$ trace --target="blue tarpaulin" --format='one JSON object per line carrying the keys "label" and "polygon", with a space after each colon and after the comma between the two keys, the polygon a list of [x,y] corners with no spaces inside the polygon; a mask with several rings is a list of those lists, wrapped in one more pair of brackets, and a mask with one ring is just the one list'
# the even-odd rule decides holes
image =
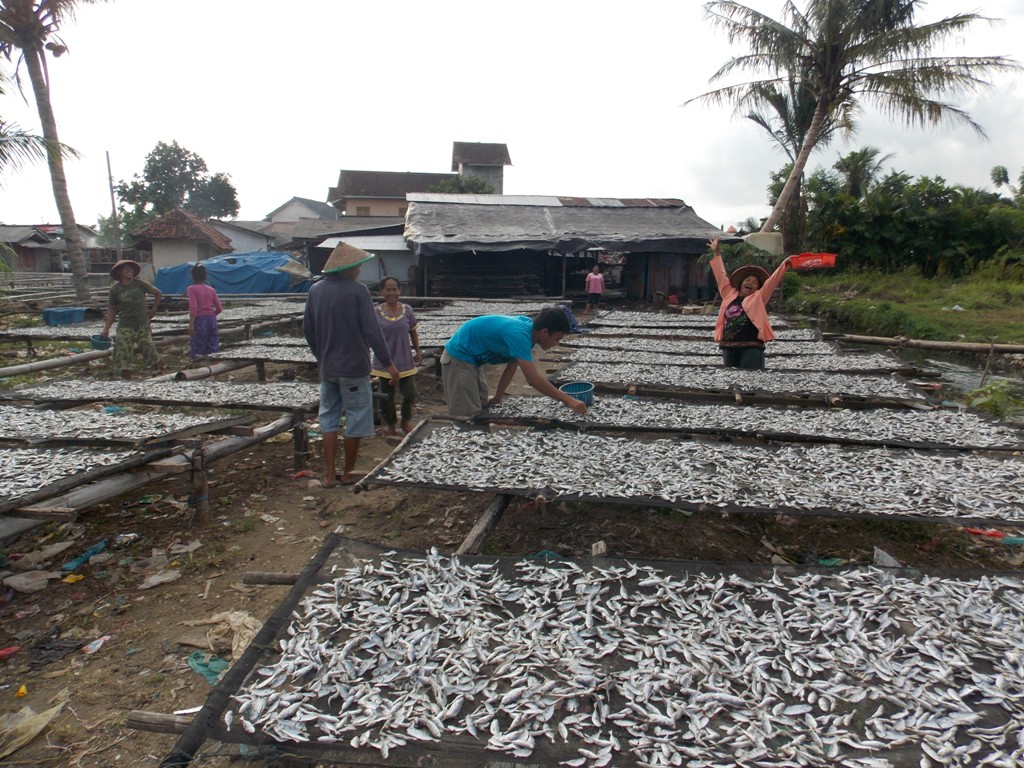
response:
{"label": "blue tarpaulin", "polygon": [[[280,252],[227,253],[201,262],[207,268],[209,284],[220,294],[304,293],[308,291],[312,281],[291,282],[296,278],[277,268],[289,264],[298,264],[290,255]],[[166,294],[185,295],[188,286],[192,283],[191,272],[194,262],[189,262],[171,267],[162,268],[157,271],[154,283],[159,290]]]}

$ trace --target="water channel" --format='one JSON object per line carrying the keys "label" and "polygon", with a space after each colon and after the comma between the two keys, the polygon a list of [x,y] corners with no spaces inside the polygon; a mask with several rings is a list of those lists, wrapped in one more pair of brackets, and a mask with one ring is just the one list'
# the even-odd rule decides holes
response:
{"label": "water channel", "polygon": [[[940,395],[948,400],[962,401],[963,396],[982,387],[1000,383],[1007,387],[1008,393],[1017,400],[1024,401],[1024,370],[1006,365],[1006,355],[995,355],[990,368],[986,371],[988,360],[987,355],[915,348],[887,347],[876,345],[842,343],[841,347],[846,350],[877,353],[886,348],[900,360],[942,377],[938,380],[944,386]],[[843,329],[822,323],[818,326],[823,333],[843,333]],[[1024,408],[1012,414],[1012,421],[1024,422]]]}

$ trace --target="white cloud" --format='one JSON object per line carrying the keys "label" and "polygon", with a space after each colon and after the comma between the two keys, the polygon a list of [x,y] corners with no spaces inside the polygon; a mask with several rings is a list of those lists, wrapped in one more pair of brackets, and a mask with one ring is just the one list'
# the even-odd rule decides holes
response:
{"label": "white cloud", "polygon": [[[724,225],[766,213],[768,174],[786,162],[759,128],[720,109],[682,102],[709,89],[708,78],[736,50],[705,21],[701,3],[653,0],[622,6],[567,0],[556,3],[526,0],[510,5],[452,0],[352,4],[313,0],[289,8],[267,0],[120,0],[83,7],[62,32],[71,53],[51,62],[52,98],[62,139],[84,154],[66,168],[77,219],[90,224],[110,210],[105,153],[110,152],[115,182],[141,172],[146,154],[160,141],[176,141],[204,158],[211,171],[229,173],[238,191],[242,218],[257,220],[294,195],[323,200],[341,168],[448,172],[452,141],[507,142],[514,166],[505,170],[507,193],[681,197],[710,222]],[[867,113],[852,145],[837,144],[812,156],[812,164],[831,165],[838,153],[869,144],[894,155],[892,165],[915,175],[941,175],[950,182],[987,187],[991,165],[1024,168],[1019,132],[1024,96],[1016,80],[1004,79],[997,90],[977,95],[964,104],[992,137],[981,143],[967,129],[910,131]],[[27,223],[58,220],[45,166],[0,178],[0,222]],[[1011,53],[1024,36],[1024,1],[990,0],[982,12],[1007,19],[1007,24],[975,33],[964,45],[972,53]],[[39,125],[33,107],[10,94],[0,98],[0,114],[28,129]],[[949,2],[926,5],[933,15],[958,10]],[[781,1],[750,3],[775,15]]]}

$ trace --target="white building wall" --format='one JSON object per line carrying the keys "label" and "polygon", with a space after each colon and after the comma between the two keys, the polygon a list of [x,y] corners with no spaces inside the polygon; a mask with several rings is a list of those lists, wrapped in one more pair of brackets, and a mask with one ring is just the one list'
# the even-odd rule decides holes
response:
{"label": "white building wall", "polygon": [[292,201],[273,214],[270,220],[273,222],[295,222],[302,218],[319,218],[318,214],[300,202],[296,201]]}
{"label": "white building wall", "polygon": [[226,237],[230,239],[232,247],[232,252],[237,253],[264,252],[273,250],[270,238],[264,235],[245,232],[238,229],[218,226],[216,222],[211,222],[211,226]]}
{"label": "white building wall", "polygon": [[153,274],[147,276],[145,272],[149,270],[149,265],[143,265],[143,279],[152,280],[155,276],[155,271],[167,267],[172,267],[184,263],[194,262],[198,260],[199,254],[198,244],[192,241],[170,240],[159,240],[153,242],[152,247],[153,262],[152,267]]}

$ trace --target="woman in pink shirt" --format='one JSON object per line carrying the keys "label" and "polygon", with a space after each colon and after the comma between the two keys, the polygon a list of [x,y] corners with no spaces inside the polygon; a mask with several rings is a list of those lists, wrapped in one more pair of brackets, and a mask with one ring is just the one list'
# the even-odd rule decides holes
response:
{"label": "woman in pink shirt", "polygon": [[727,276],[720,250],[719,238],[715,237],[708,244],[713,253],[711,266],[722,300],[713,337],[719,343],[725,366],[756,370],[765,368],[764,357],[765,343],[775,338],[768,317],[766,305],[791,264],[789,258],[785,259],[770,277],[766,270],[756,265],[746,265],[735,270],[731,276]]}
{"label": "woman in pink shirt", "polygon": [[190,360],[194,361],[197,356],[207,356],[219,350],[219,338],[217,317],[222,311],[222,305],[214,288],[207,283],[207,268],[201,264],[196,264],[190,272],[194,283],[187,288],[189,311]]}
{"label": "woman in pink shirt", "polygon": [[605,282],[604,275],[601,273],[599,264],[594,264],[591,272],[586,275],[585,284],[585,289],[588,295],[587,303],[583,313],[585,315],[589,314],[592,306],[597,309],[601,299],[605,286]]}

